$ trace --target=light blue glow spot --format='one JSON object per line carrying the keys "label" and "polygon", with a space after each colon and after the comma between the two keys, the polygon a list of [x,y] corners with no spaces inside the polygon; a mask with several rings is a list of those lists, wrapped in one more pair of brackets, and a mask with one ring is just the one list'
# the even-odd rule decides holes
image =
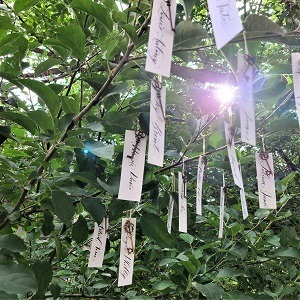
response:
{"label": "light blue glow spot", "polygon": [[90,152],[86,149],[83,150],[84,154],[88,154]]}

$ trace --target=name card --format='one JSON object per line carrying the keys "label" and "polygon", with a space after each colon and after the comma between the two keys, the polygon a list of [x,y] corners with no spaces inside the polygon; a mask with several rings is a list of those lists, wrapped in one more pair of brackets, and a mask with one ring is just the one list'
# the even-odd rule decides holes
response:
{"label": "name card", "polygon": [[243,184],[242,175],[239,166],[235,150],[234,141],[234,135],[231,129],[231,126],[226,122],[224,122],[225,135],[228,153],[232,174],[234,179],[234,183],[242,189],[243,189]]}
{"label": "name card", "polygon": [[296,107],[299,124],[299,128],[300,126],[300,53],[292,53],[292,61],[293,79],[294,92]]}
{"label": "name card", "polygon": [[178,172],[178,187],[179,203],[178,207],[179,213],[179,231],[182,232],[187,233],[187,189],[183,179],[182,172]]}
{"label": "name card", "polygon": [[[119,190],[118,199],[125,200],[136,201],[140,201],[141,197],[143,178],[145,160],[146,142],[147,138],[145,137],[140,139],[138,143],[137,142],[135,131],[126,130],[125,135],[125,141],[123,155],[121,177]],[[130,156],[134,153],[133,157]]]}
{"label": "name card", "polygon": [[102,267],[105,249],[107,237],[108,219],[104,218],[101,224],[99,225],[95,222],[93,235],[89,258],[88,267],[96,267],[100,268]]}
{"label": "name card", "polygon": [[169,206],[168,212],[167,227],[168,233],[171,234],[172,222],[174,206],[174,199],[172,195],[170,195]]}
{"label": "name card", "polygon": [[174,36],[174,31],[171,29],[175,27],[176,5],[176,0],[171,0],[170,12],[165,0],[154,0],[152,11],[151,19],[151,23],[148,44],[147,56],[146,61],[145,70],[156,74],[164,76],[169,77],[170,75],[172,52]]}
{"label": "name card", "polygon": [[204,155],[201,155],[199,158],[197,172],[197,182],[196,201],[196,214],[201,215],[202,215],[202,195],[203,177],[206,163],[206,159]]}
{"label": "name card", "polygon": [[224,224],[224,217],[225,199],[225,193],[224,188],[225,190],[225,185],[224,183],[220,190],[220,204],[219,225],[219,231],[218,236],[219,238],[223,238]]}
{"label": "name card", "polygon": [[217,47],[219,49],[221,48],[231,40],[240,32],[244,29],[240,19],[237,8],[235,0],[208,0],[209,13],[212,23],[215,38]]}
{"label": "name card", "polygon": [[250,65],[247,61],[248,56],[238,53],[238,78],[240,97],[240,115],[241,137],[242,141],[251,145],[254,146],[256,145],[255,122],[255,116],[253,96],[253,77],[256,71],[254,67]]}
{"label": "name card", "polygon": [[244,189],[240,189],[240,193],[241,203],[242,209],[243,219],[245,220],[248,216],[247,202],[246,201],[245,193]]}
{"label": "name card", "polygon": [[148,163],[159,166],[163,167],[164,157],[165,130],[165,116],[166,94],[166,88],[161,85],[163,84],[156,80],[152,80],[151,85],[151,90],[150,113],[149,135],[148,158]]}
{"label": "name card", "polygon": [[135,244],[136,222],[136,218],[123,218],[122,221],[121,242],[120,253],[120,261],[118,277],[118,286],[123,286],[132,284],[133,272],[134,260]]}
{"label": "name card", "polygon": [[255,156],[256,160],[257,180],[258,184],[259,202],[259,207],[262,209],[277,209],[276,200],[276,196],[274,176],[273,159],[272,153],[267,153],[261,152],[263,153],[256,153]]}

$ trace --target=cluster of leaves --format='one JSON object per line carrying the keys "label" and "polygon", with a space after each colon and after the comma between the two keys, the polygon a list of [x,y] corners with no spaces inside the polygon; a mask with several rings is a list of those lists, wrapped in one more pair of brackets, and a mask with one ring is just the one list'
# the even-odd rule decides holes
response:
{"label": "cluster of leaves", "polygon": [[[141,204],[117,200],[125,130],[140,127],[147,133],[149,121],[150,82],[153,75],[145,72],[144,67],[151,1],[77,0],[0,0],[0,148],[0,299],[84,298],[121,299],[203,299],[295,299],[299,293],[299,213],[297,208],[299,200],[300,138],[292,90],[290,52],[299,50],[297,24],[299,16],[291,6],[300,8],[295,1],[251,3],[250,7],[239,4],[245,12],[243,21],[249,40],[248,46],[264,74],[255,86],[255,94],[258,136],[264,135],[265,146],[275,157],[278,211],[259,210],[253,155],[260,149],[241,145],[237,150],[242,167],[248,173],[244,177],[250,216],[242,221],[238,190],[233,186],[225,145],[223,122],[228,119],[226,112],[219,113],[217,102],[210,90],[202,90],[205,83],[235,82],[236,53],[243,50],[243,39],[241,34],[219,52],[212,45],[211,26],[206,5],[197,0],[182,0],[177,9],[172,76],[165,81],[167,88],[167,115],[165,168],[159,169],[146,163]],[[133,285],[122,289],[116,286],[118,267],[121,219],[131,209],[137,219],[134,279]],[[176,173],[180,168],[181,152],[191,159],[186,166],[188,178],[188,234],[178,234],[178,209],[175,201],[172,235],[167,233],[166,222],[170,196],[178,198],[174,185]],[[87,268],[90,241],[95,221],[99,223],[108,212],[110,223],[110,232],[103,268],[99,270]],[[195,214],[195,198],[197,157],[202,151],[202,142],[197,125],[203,113],[208,113],[211,121],[204,131],[208,161],[203,193],[204,197],[203,217]],[[218,239],[219,193],[223,170],[227,175],[227,186],[224,239]],[[233,123],[238,128],[238,108],[233,104]]]}

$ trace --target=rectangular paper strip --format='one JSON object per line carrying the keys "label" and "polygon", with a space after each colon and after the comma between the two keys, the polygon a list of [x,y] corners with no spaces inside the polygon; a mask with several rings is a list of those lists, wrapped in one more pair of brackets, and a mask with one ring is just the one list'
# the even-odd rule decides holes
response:
{"label": "rectangular paper strip", "polygon": [[179,213],[179,231],[182,232],[187,233],[187,198],[186,193],[187,195],[186,185],[183,180],[182,173],[183,172],[178,172],[178,187],[179,203],[178,207]]}
{"label": "rectangular paper strip", "polygon": [[137,146],[135,155],[131,159],[126,156],[131,156],[136,144],[136,140],[135,131],[126,130],[125,135],[125,139],[123,155],[121,177],[119,190],[118,199],[125,200],[136,201],[140,201],[141,197],[143,179],[145,159],[146,143],[147,138],[141,138]]}
{"label": "rectangular paper strip", "polygon": [[274,176],[273,159],[272,153],[256,153],[255,156],[256,160],[257,180],[258,184],[259,202],[259,207],[262,209],[277,209],[276,200],[276,196]]}
{"label": "rectangular paper strip", "polygon": [[224,216],[225,198],[225,194],[224,187],[225,189],[225,184],[221,187],[220,192],[220,214],[219,219],[220,217],[219,224],[219,232],[218,236],[219,238],[223,238],[224,220]]}
{"label": "rectangular paper strip", "polygon": [[98,267],[98,268],[102,267],[105,249],[107,237],[108,219],[109,218],[104,218],[101,224],[99,226],[95,221],[93,235],[89,258],[88,267]]}
{"label": "rectangular paper strip", "polygon": [[235,0],[208,0],[209,13],[212,23],[215,38],[217,47],[219,49],[221,48],[231,40],[239,33],[243,30],[243,26],[240,19],[237,8]]}
{"label": "rectangular paper strip", "polygon": [[168,233],[171,234],[172,222],[173,215],[174,203],[174,199],[172,195],[170,195],[169,206],[168,212],[167,227]]}
{"label": "rectangular paper strip", "polygon": [[166,94],[166,88],[161,85],[163,84],[156,80],[152,80],[151,85],[151,90],[150,113],[149,135],[148,158],[148,163],[159,166],[163,166],[164,156],[165,129],[165,116]]}
{"label": "rectangular paper strip", "polygon": [[156,74],[168,77],[170,76],[171,63],[174,33],[171,29],[175,27],[176,5],[176,0],[171,0],[171,7],[170,5],[171,13],[171,21],[170,16],[169,9],[165,0],[154,0],[152,11],[151,19],[151,23],[148,44],[147,56],[146,61],[145,70]]}
{"label": "rectangular paper strip", "polygon": [[245,220],[248,216],[247,202],[246,201],[245,193],[244,189],[240,189],[240,193],[241,203],[242,209],[243,219]]}
{"label": "rectangular paper strip", "polygon": [[134,260],[135,244],[136,222],[136,218],[123,218],[122,221],[121,242],[120,253],[120,259],[118,279],[118,286],[123,286],[132,284],[133,272]]}
{"label": "rectangular paper strip", "polygon": [[255,70],[254,67],[249,64],[248,63],[244,54],[238,53],[238,78],[240,97],[240,112],[241,134],[241,140],[244,142],[254,146],[256,145],[255,122],[255,116],[253,94],[253,78]]}
{"label": "rectangular paper strip", "polygon": [[233,177],[234,179],[234,183],[242,189],[243,187],[243,182],[241,173],[237,159],[234,142],[234,137],[231,131],[231,126],[226,122],[224,122],[225,135],[229,159]]}
{"label": "rectangular paper strip", "polygon": [[294,92],[296,107],[299,124],[299,128],[300,126],[300,53],[292,53],[292,61],[293,79]]}
{"label": "rectangular paper strip", "polygon": [[205,167],[205,156],[203,155],[202,154],[199,158],[198,164],[197,175],[197,183],[196,202],[196,214],[201,215],[202,215],[202,194],[203,178]]}

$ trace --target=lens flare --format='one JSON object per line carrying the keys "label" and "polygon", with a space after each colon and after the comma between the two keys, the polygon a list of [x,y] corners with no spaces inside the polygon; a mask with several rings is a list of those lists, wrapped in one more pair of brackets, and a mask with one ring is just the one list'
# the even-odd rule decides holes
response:
{"label": "lens flare", "polygon": [[214,92],[217,98],[222,104],[226,104],[227,103],[229,104],[233,102],[236,96],[237,91],[237,87],[226,85],[219,85]]}

